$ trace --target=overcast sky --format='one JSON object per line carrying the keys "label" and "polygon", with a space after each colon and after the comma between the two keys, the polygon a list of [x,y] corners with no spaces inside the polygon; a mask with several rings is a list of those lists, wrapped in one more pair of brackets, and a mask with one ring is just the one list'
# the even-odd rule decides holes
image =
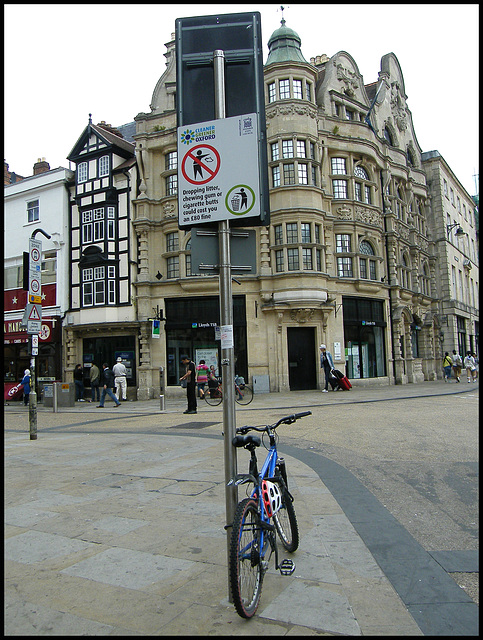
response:
{"label": "overcast sky", "polygon": [[[69,165],[66,159],[87,123],[90,112],[95,125],[103,120],[113,125],[131,123],[139,112],[148,112],[154,88],[165,69],[165,46],[175,29],[175,18],[249,11],[261,11],[265,61],[268,54],[268,40],[281,21],[280,4],[241,4],[157,4],[4,4],[5,54],[5,141],[4,156],[11,170],[23,176],[32,175],[34,162],[44,156],[52,168]],[[474,174],[478,174],[478,14],[479,4],[296,4],[283,5],[286,24],[300,35],[305,60],[323,54],[331,56],[343,49],[353,57],[366,84],[377,81],[382,56],[392,51],[398,58],[404,78],[408,107],[412,113],[417,140],[423,151],[438,150],[471,196],[477,192]]]}

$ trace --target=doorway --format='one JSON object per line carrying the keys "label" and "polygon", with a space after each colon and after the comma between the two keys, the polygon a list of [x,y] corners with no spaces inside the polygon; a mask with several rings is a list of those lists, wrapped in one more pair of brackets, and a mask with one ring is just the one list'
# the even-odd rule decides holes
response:
{"label": "doorway", "polygon": [[317,389],[315,337],[315,327],[297,327],[295,328],[287,328],[288,354],[289,378],[289,384],[290,390],[310,390]]}

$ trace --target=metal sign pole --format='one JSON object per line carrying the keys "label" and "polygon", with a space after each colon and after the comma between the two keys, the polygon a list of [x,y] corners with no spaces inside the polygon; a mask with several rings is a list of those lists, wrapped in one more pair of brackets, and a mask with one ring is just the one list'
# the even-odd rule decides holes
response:
{"label": "metal sign pole", "polygon": [[[236,450],[231,443],[235,434],[234,368],[233,323],[233,310],[231,272],[230,237],[229,220],[223,220],[218,223],[219,250],[220,306],[220,326],[228,328],[228,335],[232,338],[224,343],[222,337],[221,352],[223,411],[225,482],[226,522],[227,528],[227,558],[229,563],[230,537],[237,501],[237,488],[233,483],[228,487],[228,482],[233,479],[236,474]],[[225,56],[223,50],[214,50],[214,67],[215,119],[225,118]],[[231,603],[230,588],[228,598]]]}

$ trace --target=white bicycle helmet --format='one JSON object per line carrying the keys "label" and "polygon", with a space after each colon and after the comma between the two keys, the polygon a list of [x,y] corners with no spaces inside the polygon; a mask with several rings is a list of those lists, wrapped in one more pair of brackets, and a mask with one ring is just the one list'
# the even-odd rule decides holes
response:
{"label": "white bicycle helmet", "polygon": [[270,517],[280,509],[282,505],[281,494],[279,489],[277,485],[273,483],[266,480],[262,480],[262,498],[267,516]]}

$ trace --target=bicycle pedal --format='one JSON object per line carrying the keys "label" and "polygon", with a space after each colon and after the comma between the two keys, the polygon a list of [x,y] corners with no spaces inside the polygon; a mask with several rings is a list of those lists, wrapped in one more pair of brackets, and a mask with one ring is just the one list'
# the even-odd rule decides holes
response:
{"label": "bicycle pedal", "polygon": [[284,559],[279,566],[279,568],[281,575],[292,575],[292,574],[295,570],[295,564],[292,560],[288,559]]}

